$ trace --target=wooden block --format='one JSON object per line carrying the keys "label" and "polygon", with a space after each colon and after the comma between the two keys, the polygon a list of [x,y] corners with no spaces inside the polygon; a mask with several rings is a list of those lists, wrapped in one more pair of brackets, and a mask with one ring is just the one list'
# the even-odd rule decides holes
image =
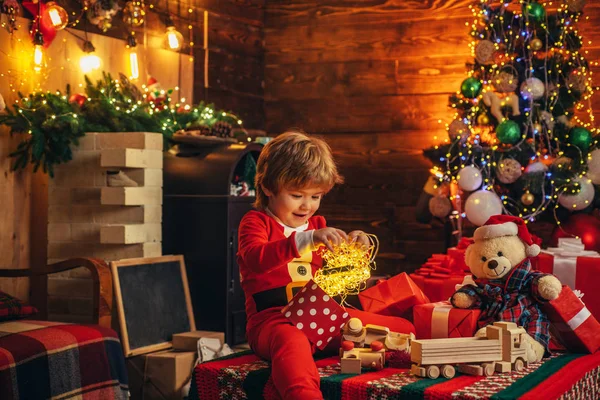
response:
{"label": "wooden block", "polygon": [[480,366],[476,365],[472,365],[462,364],[463,365],[459,365],[458,370],[459,368],[459,372],[471,375],[482,376],[483,374],[483,368]]}
{"label": "wooden block", "polygon": [[163,187],[163,169],[143,168],[145,169],[131,169],[124,172],[140,186],[149,187]]}
{"label": "wooden block", "polygon": [[361,360],[357,358],[341,358],[340,362],[341,370],[340,372],[343,374],[361,374]]}
{"label": "wooden block", "polygon": [[147,205],[143,207],[144,217],[144,222],[147,223],[161,223],[162,221],[162,207],[160,206],[155,206]]}
{"label": "wooden block", "polygon": [[71,236],[73,242],[77,242],[98,243],[100,239],[101,226],[100,224],[86,223],[76,223],[71,225]]}
{"label": "wooden block", "polygon": [[163,135],[158,133],[140,132],[109,132],[107,133],[95,133],[96,137],[96,149],[100,150],[107,149],[121,149],[125,148],[155,150],[163,150]]}
{"label": "wooden block", "polygon": [[206,331],[194,331],[192,332],[187,332],[173,335],[172,340],[172,345],[174,350],[187,351],[197,351],[197,342],[202,338],[216,338],[220,340],[222,345],[224,341],[224,332]]}
{"label": "wooden block", "polygon": [[101,203],[104,205],[162,205],[162,189],[153,187],[103,187],[101,194]]}
{"label": "wooden block", "polygon": [[510,362],[500,361],[496,363],[495,367],[496,371],[501,373],[510,372],[511,370],[511,364]]}
{"label": "wooden block", "polygon": [[113,225],[103,226],[100,230],[100,243],[127,244],[153,242],[158,242],[161,240],[162,228],[161,224],[133,224],[129,225]]}
{"label": "wooden block", "polygon": [[106,149],[101,151],[101,167],[108,167],[133,168],[147,168],[162,169],[163,165],[163,152],[158,150],[127,149]]}

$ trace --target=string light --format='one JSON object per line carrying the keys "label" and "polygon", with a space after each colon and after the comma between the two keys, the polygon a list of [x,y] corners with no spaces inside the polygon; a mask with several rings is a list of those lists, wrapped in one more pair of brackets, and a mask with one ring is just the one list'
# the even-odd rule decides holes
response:
{"label": "string light", "polygon": [[324,261],[324,266],[315,273],[314,280],[330,297],[340,296],[342,304],[348,295],[358,294],[362,290],[366,288],[366,281],[371,277],[371,270],[375,268],[375,264],[374,260],[377,254],[379,247],[379,242],[375,235],[369,234],[370,247],[365,248],[356,242],[351,243],[343,242],[339,245],[335,246],[333,252],[325,247],[321,255]]}
{"label": "string light", "polygon": [[55,30],[62,30],[67,26],[68,22],[68,15],[64,8],[60,6],[55,2],[48,2],[45,9],[44,14],[42,18],[49,21],[52,26]]}
{"label": "string light", "polygon": [[139,64],[137,50],[137,45],[134,35],[130,34],[127,39],[127,47],[129,51],[130,76],[130,79],[135,80],[139,78]]}

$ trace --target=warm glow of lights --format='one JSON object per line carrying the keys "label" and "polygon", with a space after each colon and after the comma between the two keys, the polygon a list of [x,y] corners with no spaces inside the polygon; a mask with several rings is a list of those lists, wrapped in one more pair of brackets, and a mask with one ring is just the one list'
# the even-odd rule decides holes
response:
{"label": "warm glow of lights", "polygon": [[165,35],[165,48],[173,50],[178,50],[182,47],[183,43],[183,37],[181,33],[176,30],[174,26],[168,26]]}
{"label": "warm glow of lights", "polygon": [[139,77],[139,69],[138,56],[136,51],[135,48],[132,48],[129,55],[130,63],[130,75],[131,79],[138,79]]}
{"label": "warm glow of lights", "polygon": [[46,5],[45,15],[43,17],[44,19],[49,21],[53,28],[57,30],[60,30],[66,27],[68,23],[68,15],[64,8],[63,8],[54,2],[48,2]]}
{"label": "warm glow of lights", "polygon": [[42,68],[43,64],[44,52],[43,47],[44,46],[39,44],[34,46],[34,55],[33,59],[34,69],[36,72],[40,72]]}
{"label": "warm glow of lights", "polygon": [[101,64],[100,58],[94,53],[87,53],[80,58],[80,67],[83,73],[87,73],[100,68]]}

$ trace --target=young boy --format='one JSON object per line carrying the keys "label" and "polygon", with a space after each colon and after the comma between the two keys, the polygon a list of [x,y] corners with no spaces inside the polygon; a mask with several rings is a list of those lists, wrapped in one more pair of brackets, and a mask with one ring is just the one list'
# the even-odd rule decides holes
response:
{"label": "young boy", "polygon": [[[347,234],[342,230],[327,226],[324,217],[314,215],[319,208],[322,197],[337,183],[342,183],[342,178],[338,173],[329,146],[322,140],[297,132],[286,132],[268,143],[263,149],[257,162],[255,211],[248,212],[240,222],[238,262],[241,276],[241,284],[246,296],[247,336],[251,349],[259,356],[271,361],[273,382],[282,399],[322,399],[319,374],[312,357],[313,349],[306,336],[281,314],[281,310],[295,294],[293,289],[302,287],[322,265],[322,260],[315,250],[322,245],[330,249],[346,240],[368,245],[370,241],[362,231],[354,231]],[[387,326],[394,332],[414,332],[413,324],[401,318],[381,316],[349,309],[350,315],[360,318],[363,322]]]}

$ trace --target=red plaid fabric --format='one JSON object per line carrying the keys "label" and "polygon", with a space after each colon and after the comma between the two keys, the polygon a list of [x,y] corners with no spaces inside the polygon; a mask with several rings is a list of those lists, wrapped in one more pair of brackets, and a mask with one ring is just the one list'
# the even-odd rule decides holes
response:
{"label": "red plaid fabric", "polygon": [[34,315],[39,311],[34,307],[26,304],[20,300],[0,290],[0,321],[7,321],[25,318]]}
{"label": "red plaid fabric", "polygon": [[497,321],[512,321],[525,328],[528,333],[537,341],[543,344],[548,349],[549,337],[549,321],[545,314],[541,312],[539,304],[541,299],[538,294],[538,280],[547,274],[531,271],[530,261],[527,259],[512,271],[507,281],[501,280],[495,280],[475,279],[477,286],[469,285],[464,286],[457,291],[477,298],[473,308],[480,308],[482,312],[478,321],[478,328],[483,327]]}
{"label": "red plaid fabric", "polygon": [[128,399],[128,384],[125,362],[120,342],[117,335],[113,330],[93,325],[83,325],[33,321],[13,321],[0,324],[0,394],[2,399],[41,399],[54,398],[105,399]]}

